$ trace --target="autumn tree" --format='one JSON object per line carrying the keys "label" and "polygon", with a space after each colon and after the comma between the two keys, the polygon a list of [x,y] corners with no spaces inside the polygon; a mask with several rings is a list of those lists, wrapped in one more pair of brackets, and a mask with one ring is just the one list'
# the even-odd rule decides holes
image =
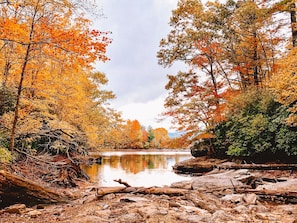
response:
{"label": "autumn tree", "polygon": [[143,148],[143,133],[142,128],[138,120],[128,120],[127,123],[127,130],[130,142],[130,147],[133,148]]}
{"label": "autumn tree", "polygon": [[[0,6],[0,52],[2,56],[0,62],[3,72],[0,79],[3,86],[17,88],[16,101],[13,115],[7,114],[7,120],[11,120],[12,125],[7,127],[11,129],[10,144],[11,151],[15,145],[16,131],[19,123],[25,122],[26,114],[35,113],[32,117],[41,111],[46,111],[49,119],[53,119],[53,114],[59,119],[79,127],[78,123],[82,121],[80,112],[87,112],[81,107],[90,108],[98,107],[93,117],[98,115],[99,104],[95,85],[90,84],[91,80],[96,80],[92,71],[92,63],[98,60],[104,61],[108,59],[105,55],[106,47],[110,42],[105,33],[90,29],[90,22],[77,12],[75,2],[54,0],[39,0],[29,1],[21,0],[12,2],[8,1]],[[43,122],[37,119],[31,127],[36,129],[41,128]],[[113,97],[109,93],[103,93],[102,100]],[[87,96],[89,100],[81,104]],[[90,109],[89,114],[95,111]]]}
{"label": "autumn tree", "polygon": [[171,138],[170,138],[168,143],[167,148],[172,149],[178,149],[185,148],[189,148],[190,144],[186,134],[184,134],[182,135],[177,137]]}
{"label": "autumn tree", "polygon": [[296,24],[297,20],[296,7],[296,2],[293,0],[282,0],[277,2],[271,6],[270,11],[270,12],[274,14],[279,13],[289,13],[290,15],[290,19],[291,25],[290,23],[291,28],[291,32],[292,46],[295,47],[297,46],[297,29]]}
{"label": "autumn tree", "polygon": [[205,5],[196,0],[180,0],[177,9],[173,10],[170,22],[172,29],[166,39],[162,39],[160,43],[160,49],[158,53],[159,63],[164,66],[169,66],[178,60],[189,66],[188,71],[172,75],[168,75],[169,81],[165,88],[170,92],[165,102],[166,110],[163,114],[175,117],[174,121],[191,135],[201,131],[212,129],[215,125],[225,119],[224,111],[226,100],[241,89],[247,89],[250,85],[260,86],[265,76],[269,76],[273,68],[275,60],[281,41],[278,31],[280,27],[275,25],[268,8],[262,7],[255,1],[228,1],[224,3],[216,2],[209,2]]}
{"label": "autumn tree", "polygon": [[267,84],[270,90],[275,97],[277,101],[287,108],[290,114],[286,121],[289,126],[297,127],[297,92],[296,94],[297,88],[297,70],[296,66],[297,62],[297,47],[294,47],[288,54],[278,61],[275,71],[270,79],[267,79]]}
{"label": "autumn tree", "polygon": [[151,147],[156,148],[167,148],[169,140],[168,131],[164,128],[157,128],[153,130],[154,132],[154,137],[152,141],[150,142],[151,146]]}
{"label": "autumn tree", "polygon": [[149,144],[154,138],[154,132],[152,127],[150,126],[149,125],[147,131],[148,135],[148,139],[147,140]]}
{"label": "autumn tree", "polygon": [[220,110],[220,95],[224,81],[228,81],[225,76],[219,76],[221,68],[218,62],[221,50],[218,44],[216,30],[212,30],[207,24],[208,18],[203,4],[199,1],[188,0],[179,1],[178,8],[174,12],[169,23],[173,28],[166,40],[162,39],[160,45],[161,49],[158,53],[159,63],[165,66],[170,66],[176,61],[182,61],[192,68],[187,72],[180,72],[176,75],[169,75],[169,81],[165,88],[170,92],[165,102],[165,106],[169,109],[163,114],[173,116],[175,121],[179,124],[180,128],[188,131],[188,133],[192,134],[201,128],[210,128],[214,123],[211,117],[215,116],[219,119],[220,113],[217,112]]}

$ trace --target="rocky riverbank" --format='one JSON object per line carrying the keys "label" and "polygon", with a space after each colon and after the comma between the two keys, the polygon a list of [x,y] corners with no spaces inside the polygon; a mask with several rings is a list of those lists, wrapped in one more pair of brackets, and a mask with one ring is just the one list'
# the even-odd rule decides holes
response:
{"label": "rocky riverbank", "polygon": [[71,193],[80,194],[79,198],[63,204],[41,205],[36,205],[32,207],[27,207],[23,204],[14,205],[1,210],[0,221],[4,223],[13,222],[17,223],[42,222],[86,222],[140,222],[154,223],[161,222],[209,222],[213,223],[232,222],[236,223],[240,222],[297,223],[297,180],[295,171],[279,170],[267,170],[263,171],[246,169],[230,170],[217,168],[200,176],[194,177],[190,181],[177,182],[167,187],[157,188],[138,188],[121,186],[116,188],[98,188],[94,185],[86,187],[81,186],[79,191],[67,191]]}

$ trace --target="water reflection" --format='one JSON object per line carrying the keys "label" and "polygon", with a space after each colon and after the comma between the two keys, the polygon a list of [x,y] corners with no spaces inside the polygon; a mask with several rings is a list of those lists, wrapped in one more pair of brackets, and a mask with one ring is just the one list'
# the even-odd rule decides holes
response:
{"label": "water reflection", "polygon": [[178,175],[172,171],[172,167],[175,163],[191,158],[190,152],[106,152],[101,154],[102,158],[102,164],[94,164],[89,167],[85,166],[84,169],[90,177],[92,182],[98,182],[99,186],[118,186],[120,185],[112,180],[121,179],[133,186],[158,186],[169,185],[174,182],[189,179],[189,177]]}

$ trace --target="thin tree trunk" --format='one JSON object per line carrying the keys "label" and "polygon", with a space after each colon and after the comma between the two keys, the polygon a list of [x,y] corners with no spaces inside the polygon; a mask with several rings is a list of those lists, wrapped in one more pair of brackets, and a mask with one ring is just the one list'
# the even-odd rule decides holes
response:
{"label": "thin tree trunk", "polygon": [[292,3],[290,6],[291,23],[292,35],[292,41],[293,47],[296,47],[297,45],[297,31],[296,14],[296,7],[295,3]]}
{"label": "thin tree trunk", "polygon": [[19,110],[20,100],[22,92],[23,82],[27,66],[29,59],[31,48],[32,44],[31,43],[33,35],[34,29],[35,18],[37,14],[37,10],[36,9],[32,18],[31,27],[29,35],[29,42],[28,42],[25,56],[24,61],[22,68],[20,80],[18,88],[16,103],[14,113],[14,118],[12,127],[11,131],[10,142],[10,151],[13,151],[15,143],[15,132],[19,115]]}
{"label": "thin tree trunk", "polygon": [[254,43],[254,47],[253,51],[254,49],[253,62],[254,63],[253,66],[254,66],[253,69],[253,77],[254,85],[257,86],[259,85],[259,81],[258,64],[258,60],[257,43],[257,33],[255,32],[253,33]]}
{"label": "thin tree trunk", "polygon": [[20,100],[22,92],[23,82],[26,69],[29,57],[29,54],[31,46],[32,45],[28,44],[27,47],[23,65],[21,73],[20,81],[19,83],[17,95],[15,108],[14,111],[14,118],[12,127],[11,131],[10,142],[10,151],[13,151],[15,142],[15,132],[18,119],[19,115],[18,116],[19,110]]}

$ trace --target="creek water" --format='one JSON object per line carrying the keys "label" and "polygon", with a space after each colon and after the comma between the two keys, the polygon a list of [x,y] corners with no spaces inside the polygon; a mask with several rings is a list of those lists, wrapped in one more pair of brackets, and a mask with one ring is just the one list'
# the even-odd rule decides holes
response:
{"label": "creek water", "polygon": [[172,167],[175,163],[192,158],[192,157],[189,151],[156,151],[152,152],[146,151],[113,151],[109,152],[103,152],[94,157],[102,156],[102,160],[101,164],[93,164],[90,166],[82,166],[92,181],[98,183],[98,186],[119,186],[121,185],[113,180],[120,180],[126,182],[132,186],[143,186],[147,187],[152,186],[161,186],[170,185],[171,183],[190,179],[189,176],[174,174]]}

